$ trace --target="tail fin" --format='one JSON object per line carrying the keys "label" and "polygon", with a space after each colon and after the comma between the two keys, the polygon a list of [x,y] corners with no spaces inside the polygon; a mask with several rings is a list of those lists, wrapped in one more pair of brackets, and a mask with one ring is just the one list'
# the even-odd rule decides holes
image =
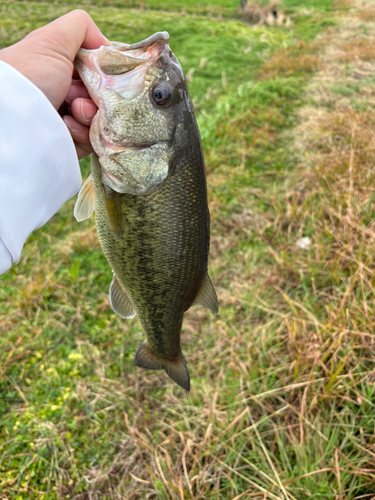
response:
{"label": "tail fin", "polygon": [[171,379],[183,388],[188,391],[190,390],[190,379],[188,370],[182,353],[181,351],[179,356],[173,360],[169,360],[156,355],[149,348],[146,342],[143,342],[140,346],[135,357],[135,364],[140,367],[152,370],[164,369]]}

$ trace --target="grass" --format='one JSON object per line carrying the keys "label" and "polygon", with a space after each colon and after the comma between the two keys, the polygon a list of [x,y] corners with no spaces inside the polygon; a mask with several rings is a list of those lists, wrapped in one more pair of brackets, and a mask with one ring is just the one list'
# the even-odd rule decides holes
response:
{"label": "grass", "polygon": [[[106,1],[83,4],[109,39],[135,42],[160,29],[171,33],[171,47],[183,65],[195,105],[205,153],[212,224],[210,274],[219,295],[220,314],[216,316],[196,306],[185,315],[182,340],[192,380],[192,391],[187,395],[162,373],[136,369],[132,360],[143,337],[137,319],[124,322],[110,310],[107,293],[112,273],[99,247],[92,219],[78,225],[73,217],[74,200],[69,201],[49,223],[29,237],[19,263],[1,277],[0,304],[0,491],[2,499],[229,499],[337,500],[372,499],[375,491],[374,434],[374,259],[374,117],[373,106],[375,57],[372,53],[375,10],[373,2],[362,6],[344,2],[284,0],[283,7],[293,20],[290,28],[253,28],[241,22],[237,2],[226,0],[217,5],[199,0],[171,4],[157,1],[120,3]],[[11,44],[31,30],[79,5],[72,2],[0,2],[1,46]],[[308,247],[301,250],[298,241],[309,237]],[[82,160],[83,176],[88,174],[88,160]]]}

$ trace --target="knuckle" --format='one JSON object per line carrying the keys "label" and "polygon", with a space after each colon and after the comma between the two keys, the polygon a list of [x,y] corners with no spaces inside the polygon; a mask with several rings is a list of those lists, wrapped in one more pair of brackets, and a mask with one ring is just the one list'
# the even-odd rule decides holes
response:
{"label": "knuckle", "polygon": [[82,21],[87,23],[91,21],[91,17],[85,10],[81,9],[75,9],[70,13]]}

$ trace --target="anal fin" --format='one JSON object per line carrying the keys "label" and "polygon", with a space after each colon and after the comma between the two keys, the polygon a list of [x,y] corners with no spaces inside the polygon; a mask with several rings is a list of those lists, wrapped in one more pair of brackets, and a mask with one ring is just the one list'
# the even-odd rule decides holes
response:
{"label": "anal fin", "polygon": [[109,296],[110,304],[114,312],[118,315],[123,318],[131,318],[135,317],[136,313],[134,307],[127,294],[119,282],[115,274],[113,274],[113,278],[110,287],[109,292]]}
{"label": "anal fin", "polygon": [[211,310],[217,314],[219,306],[217,296],[210,279],[207,273],[204,279],[200,290],[195,300],[194,301],[193,305],[201,305]]}
{"label": "anal fin", "polygon": [[95,203],[94,188],[91,173],[82,186],[79,192],[78,197],[74,209],[74,215],[77,221],[80,222],[90,217],[95,209]]}
{"label": "anal fin", "polygon": [[169,360],[161,357],[153,353],[148,346],[146,341],[140,345],[135,357],[135,364],[139,367],[152,370],[164,369],[170,378],[185,390],[190,391],[190,379],[188,371],[182,351],[174,360]]}

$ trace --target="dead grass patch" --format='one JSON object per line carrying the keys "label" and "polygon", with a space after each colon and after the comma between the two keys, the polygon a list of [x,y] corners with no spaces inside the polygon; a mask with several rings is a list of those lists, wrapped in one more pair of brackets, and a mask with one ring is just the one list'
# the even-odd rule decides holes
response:
{"label": "dead grass patch", "polygon": [[334,0],[333,4],[333,8],[338,9],[336,8],[345,7],[353,7],[355,4],[355,0]]}
{"label": "dead grass patch", "polygon": [[361,0],[352,0],[352,4],[351,5],[356,8],[357,8],[355,12],[355,13],[358,18],[359,19],[364,22],[369,23],[375,22],[375,6],[371,1]]}
{"label": "dead grass patch", "polygon": [[58,240],[54,241],[54,247],[55,251],[63,256],[70,256],[74,252],[82,252],[89,251],[93,249],[100,248],[99,240],[98,239],[95,226],[93,224],[92,226],[83,231],[79,231],[71,232],[68,239]]}
{"label": "dead grass patch", "polygon": [[337,62],[347,62],[355,60],[370,61],[375,60],[374,39],[372,38],[368,39],[362,38],[353,38],[348,41],[342,41],[337,47],[343,52],[337,55]]}
{"label": "dead grass patch", "polygon": [[[355,71],[374,58],[371,41],[358,38],[348,41],[330,36],[330,54],[341,49],[345,55],[340,60],[351,63],[348,73],[331,70],[337,58],[328,57],[307,92],[313,104],[300,111],[301,123],[294,132],[296,148],[300,151],[301,167],[285,190],[282,200],[273,200],[278,224],[285,228],[289,238],[274,254],[279,273],[288,277],[291,268],[299,271],[294,292],[288,280],[278,289],[284,302],[284,319],[295,376],[314,376],[318,373],[329,380],[326,386],[327,398],[332,390],[337,400],[354,397],[355,387],[344,396],[336,382],[340,373],[349,373],[354,378],[358,369],[367,372],[375,355],[375,343],[373,314],[375,278],[375,224],[374,220],[375,206],[374,186],[375,182],[375,113],[369,105],[365,111],[360,111],[332,94],[332,89],[336,81],[344,85]],[[303,235],[310,235],[311,247],[306,251],[296,250],[296,239]]]}
{"label": "dead grass patch", "polygon": [[259,80],[272,79],[280,76],[281,77],[296,76],[296,73],[313,73],[317,71],[320,65],[320,59],[316,53],[318,49],[317,43],[309,44],[299,41],[295,47],[280,49],[269,61],[264,64]]}

